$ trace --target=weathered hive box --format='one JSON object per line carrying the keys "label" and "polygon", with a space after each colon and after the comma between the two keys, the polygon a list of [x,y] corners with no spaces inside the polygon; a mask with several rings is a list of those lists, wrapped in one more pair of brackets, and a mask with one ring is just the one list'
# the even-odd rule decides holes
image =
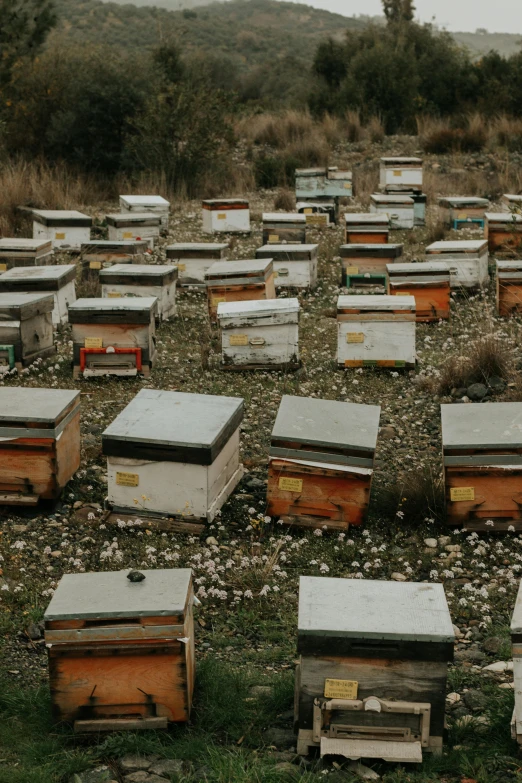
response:
{"label": "weathered hive box", "polygon": [[497,311],[500,316],[520,315],[522,312],[522,260],[512,261],[502,261],[496,260],[496,295]]}
{"label": "weathered hive box", "polygon": [[218,323],[221,330],[222,360],[224,369],[296,369],[300,366],[299,353],[299,318],[300,306],[297,298],[278,299],[223,303],[218,305]]}
{"label": "weathered hive box", "polygon": [[215,321],[217,317],[217,308],[219,303],[228,302],[276,298],[272,257],[264,259],[217,262],[210,267],[205,274],[210,319]]}
{"label": "weathered hive box", "polygon": [[54,306],[53,296],[41,294],[0,293],[0,374],[15,367],[20,370],[29,365],[39,358],[43,359],[56,353],[56,348],[54,340],[52,314]]}
{"label": "weathered hive box", "polygon": [[0,388],[0,505],[36,505],[40,499],[56,500],[80,465],[80,395],[78,391],[36,388]]}
{"label": "weathered hive box", "polygon": [[178,271],[176,266],[159,265],[117,264],[107,269],[101,270],[99,274],[103,298],[136,297],[157,297],[157,315],[160,321],[167,320],[176,315],[176,284]]}
{"label": "weathered hive box", "polygon": [[[522,402],[456,405],[447,404],[441,406],[442,424],[442,435],[446,496],[447,524],[465,526],[469,530],[505,530],[511,525],[522,530]],[[488,521],[493,522],[493,526],[487,525]]]}
{"label": "weathered hive box", "polygon": [[475,224],[484,227],[486,211],[489,209],[490,203],[488,199],[476,197],[445,197],[439,199],[439,206],[441,210],[444,223],[449,228],[457,229]]}
{"label": "weathered hive box", "polygon": [[129,212],[106,215],[106,220],[108,227],[108,238],[110,241],[133,240],[147,240],[150,249],[153,249],[155,242],[159,239],[161,227],[161,216],[148,212],[139,213]]}
{"label": "weathered hive box", "polygon": [[515,695],[515,701],[511,724],[511,731],[512,739],[516,741],[520,746],[522,743],[522,581],[519,587],[511,622],[511,634],[513,665],[513,683]]}
{"label": "weathered hive box", "polygon": [[168,227],[169,217],[170,202],[158,195],[120,195],[119,202],[121,212],[144,213],[150,212],[160,216],[162,226]]}
{"label": "weathered hive box", "polygon": [[281,242],[298,243],[306,243],[306,215],[299,213],[263,213],[262,217],[263,225],[263,231],[262,236],[264,244],[271,243],[280,244]]}
{"label": "weathered hive box", "polygon": [[414,226],[425,226],[426,222],[426,213],[427,195],[413,190],[398,190],[393,187],[388,187],[385,191],[387,195],[392,195],[400,193],[401,195],[410,197],[414,203],[413,207],[414,217]]}
{"label": "weathered hive box", "polygon": [[352,179],[353,179],[351,170],[341,170],[336,167],[329,167],[326,174],[324,195],[328,197],[338,198],[345,197],[351,197],[353,193]]}
{"label": "weathered hive box", "polygon": [[488,245],[486,240],[459,240],[455,241],[438,241],[426,247],[426,261],[443,261],[447,262],[451,272],[451,287],[457,289],[461,288],[476,289],[486,285],[489,279],[488,264]]}
{"label": "weathered hive box", "polygon": [[337,306],[338,340],[337,360],[340,368],[371,366],[413,368],[416,360],[415,341],[416,327],[415,300],[413,296],[400,297],[385,295],[351,295],[338,297]]}
{"label": "weathered hive box", "polygon": [[387,214],[377,213],[345,213],[345,240],[347,244],[383,244],[388,243],[390,227],[390,219]]}
{"label": "weathered hive box", "polygon": [[487,239],[490,252],[498,251],[505,252],[522,249],[522,214],[510,213],[486,213],[485,235]]}
{"label": "weathered hive box", "polygon": [[371,212],[388,214],[390,219],[390,227],[393,229],[412,229],[415,223],[414,206],[414,201],[410,196],[399,194],[391,195],[372,194],[370,198],[370,208]]}
{"label": "weathered hive box", "polygon": [[306,220],[306,224],[316,228],[322,228],[327,227],[331,224],[336,223],[336,207],[334,199],[322,201],[298,201],[296,205],[297,212],[305,215]]}
{"label": "weathered hive box", "polygon": [[380,179],[379,183],[381,188],[393,187],[394,189],[415,190],[421,193],[423,182],[423,176],[422,159],[414,157],[383,157],[380,161]]}
{"label": "weathered hive box", "polygon": [[367,516],[380,414],[380,408],[376,406],[289,396],[283,396],[272,433],[270,451],[267,496],[268,514],[280,518],[287,524],[307,527],[346,530],[351,525],[360,525]]}
{"label": "weathered hive box", "polygon": [[68,308],[76,299],[75,281],[76,277],[76,265],[67,265],[24,267],[15,267],[3,274],[0,278],[0,294],[15,293],[38,293],[44,295],[52,295],[54,299],[54,307],[52,313],[53,324],[58,325],[68,322]]}
{"label": "weathered hive box", "polygon": [[203,231],[207,233],[250,233],[250,217],[249,204],[248,200],[242,199],[215,199],[202,201],[202,215]]}
{"label": "weathered hive box", "polygon": [[450,318],[450,268],[446,262],[427,262],[425,263],[400,263],[387,265],[388,281],[388,291],[389,295],[404,296],[410,295],[415,297],[417,322],[429,322]]}
{"label": "weathered hive box", "polygon": [[164,729],[171,723],[188,722],[191,709],[195,673],[194,650],[193,590],[191,569],[158,569],[141,571],[142,581],[130,581],[126,571],[67,574],[63,576],[44,615],[46,645],[48,653],[52,707],[55,721],[72,723],[76,732],[92,732],[119,730]]}
{"label": "weathered hive box", "polygon": [[205,287],[205,272],[217,261],[223,261],[228,247],[227,243],[177,243],[166,246],[167,259],[175,263],[178,269],[178,279],[180,287],[189,287],[194,286]]}
{"label": "weathered hive box", "polygon": [[103,268],[107,268],[114,264],[129,263],[142,263],[149,250],[149,242],[145,240],[121,240],[117,241],[99,240],[93,240],[81,246],[82,272],[82,280],[97,283],[99,279],[99,271]]}
{"label": "weathered hive box", "polygon": [[53,254],[53,243],[49,240],[45,240],[5,238],[0,238],[0,274],[14,267],[44,265],[51,262]]}
{"label": "weathered hive box", "polygon": [[[196,518],[211,521],[234,490],[244,473],[239,461],[239,427],[243,417],[243,400],[239,398],[142,389],[102,435],[103,453],[107,456],[108,472],[108,499],[114,511],[147,514],[166,514],[188,520]],[[135,501],[136,496],[139,500],[138,510]]]}
{"label": "weathered hive box", "polygon": [[501,202],[503,206],[507,207],[510,212],[514,211],[520,213],[522,210],[522,194],[504,194],[502,197]]}
{"label": "weathered hive box", "polygon": [[297,752],[305,756],[311,748],[319,747],[321,756],[342,755],[350,759],[377,758],[392,762],[421,762],[423,751],[441,752],[443,742],[445,701],[448,665],[453,659],[454,631],[442,584],[332,578],[300,576],[297,645],[301,663],[297,666],[295,702],[298,731]]}
{"label": "weathered hive box", "polygon": [[391,263],[402,256],[403,244],[355,244],[341,245],[339,252],[342,265],[342,284],[348,288],[380,285],[387,288],[387,264]]}
{"label": "weathered hive box", "polygon": [[69,309],[69,321],[72,326],[73,350],[73,378],[82,375],[86,377],[109,375],[134,376],[140,373],[148,377],[156,357],[155,338],[155,318],[157,311],[157,299],[153,297],[133,297],[131,298],[86,298],[77,300]]}
{"label": "weathered hive box", "polygon": [[260,259],[269,258],[273,260],[274,275],[276,288],[313,289],[317,283],[318,255],[318,244],[287,244],[283,245],[269,244],[256,249],[256,258]]}
{"label": "weathered hive box", "polygon": [[50,240],[54,248],[59,248],[64,250],[79,251],[83,243],[89,242],[92,223],[92,218],[80,212],[72,210],[46,210],[32,209],[33,223],[33,239]]}
{"label": "weathered hive box", "polygon": [[325,191],[327,171],[325,167],[316,167],[318,168],[295,169],[295,183],[296,199],[304,198],[308,199],[325,196]]}

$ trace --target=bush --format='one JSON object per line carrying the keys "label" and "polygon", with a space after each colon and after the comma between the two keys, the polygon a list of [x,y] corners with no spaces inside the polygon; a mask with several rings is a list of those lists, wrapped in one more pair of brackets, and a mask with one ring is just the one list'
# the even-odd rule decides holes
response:
{"label": "bush", "polygon": [[462,152],[476,152],[484,149],[489,137],[489,130],[484,120],[478,115],[473,115],[465,120],[460,127],[454,127],[449,121],[439,120],[425,120],[418,122],[420,139],[423,150],[428,153],[439,154]]}
{"label": "bush", "polygon": [[475,383],[487,384],[492,377],[499,377],[505,380],[509,379],[513,371],[513,355],[505,341],[493,335],[488,335],[473,341],[468,345],[466,355],[450,356],[443,365],[436,386],[436,390],[439,395],[449,395],[454,388],[466,388]]}
{"label": "bush", "polygon": [[295,211],[296,205],[296,201],[294,192],[288,189],[284,188],[277,192],[274,202],[274,208],[277,210],[283,210],[289,212]]}

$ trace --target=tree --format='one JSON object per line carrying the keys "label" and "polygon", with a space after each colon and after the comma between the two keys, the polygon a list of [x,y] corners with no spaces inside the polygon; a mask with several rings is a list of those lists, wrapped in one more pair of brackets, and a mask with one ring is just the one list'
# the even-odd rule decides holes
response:
{"label": "tree", "polygon": [[54,10],[53,0],[0,0],[0,90],[10,82],[13,69],[17,62],[27,57],[34,57],[42,46],[49,32],[56,23],[57,19]]}
{"label": "tree", "polygon": [[396,24],[402,22],[412,22],[414,18],[415,7],[412,0],[382,0],[383,10],[388,23],[391,24]]}

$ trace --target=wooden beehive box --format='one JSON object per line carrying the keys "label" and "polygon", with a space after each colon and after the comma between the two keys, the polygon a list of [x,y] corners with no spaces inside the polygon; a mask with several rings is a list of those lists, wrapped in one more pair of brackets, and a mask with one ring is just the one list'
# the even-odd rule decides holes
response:
{"label": "wooden beehive box", "polygon": [[323,166],[317,168],[295,169],[295,185],[296,199],[312,199],[326,195],[325,191],[327,171]]}
{"label": "wooden beehive box", "polygon": [[276,299],[232,302],[219,304],[217,314],[218,322],[221,332],[222,358],[223,368],[232,370],[259,369],[296,369],[300,366],[299,351],[299,318],[300,306],[297,298]]}
{"label": "wooden beehive box", "polygon": [[361,525],[366,517],[369,502],[380,413],[380,408],[376,406],[289,396],[283,396],[271,436],[267,496],[267,510],[270,515],[281,519],[287,524],[305,527],[347,530],[350,525]]}
{"label": "wooden beehive box", "polygon": [[337,360],[339,368],[374,366],[394,368],[414,368],[416,359],[415,342],[416,327],[415,300],[413,296],[400,297],[385,295],[350,295],[338,297],[337,308],[338,338]]}
{"label": "wooden beehive box", "polygon": [[249,201],[244,199],[214,199],[202,201],[202,227],[204,232],[209,233],[250,233],[250,218]]}
{"label": "wooden beehive box", "polygon": [[389,215],[391,229],[412,229],[415,223],[414,202],[410,196],[397,193],[393,195],[372,194],[370,197],[370,210],[374,213],[383,213]]}
{"label": "wooden beehive box", "polygon": [[5,238],[0,238],[0,274],[14,267],[42,265],[46,265],[52,261],[53,253],[53,243],[49,240],[45,240]]}
{"label": "wooden beehive box", "polygon": [[326,174],[324,195],[328,197],[338,198],[345,197],[351,197],[353,193],[352,176],[352,172],[348,170],[341,170],[336,167],[329,167]]}
{"label": "wooden beehive box", "polygon": [[417,322],[430,322],[450,318],[450,268],[446,262],[422,262],[420,263],[400,263],[387,265],[388,281],[388,294],[399,296],[409,295],[415,297]]}
{"label": "wooden beehive box", "polygon": [[256,259],[271,258],[273,261],[275,284],[276,288],[314,289],[317,283],[318,257],[318,244],[269,244],[256,249]]}
{"label": "wooden beehive box", "polygon": [[522,260],[512,261],[506,261],[496,260],[496,295],[497,313],[501,316],[520,315],[522,312]]}
{"label": "wooden beehive box", "polygon": [[[165,514],[188,521],[196,519],[212,521],[242,477],[243,469],[239,461],[239,427],[243,417],[243,399],[229,397],[143,389],[118,416],[102,435],[103,453],[107,456],[108,474],[108,500],[114,511],[146,515]],[[134,501],[139,497],[139,507]]]}
{"label": "wooden beehive box", "polygon": [[345,213],[345,240],[347,244],[383,244],[388,243],[390,227],[390,219],[388,215],[384,213]]}
{"label": "wooden beehive box", "polygon": [[422,191],[423,181],[423,176],[422,159],[414,157],[383,157],[380,161],[380,179],[379,184],[381,189],[385,189],[391,187],[397,190],[401,189],[408,190]]}
{"label": "wooden beehive box", "polygon": [[156,357],[155,336],[155,318],[157,311],[157,300],[154,296],[125,298],[82,298],[72,304],[69,309],[69,321],[72,326],[73,352],[73,377],[77,378],[81,375],[88,377],[109,375],[126,376],[134,376],[140,373],[148,377]]}
{"label": "wooden beehive box", "polygon": [[226,302],[276,298],[273,265],[272,258],[263,258],[265,259],[216,262],[205,272],[205,280],[207,291],[209,315],[211,320],[215,321],[217,317],[217,307],[220,302]]}
{"label": "wooden beehive box", "polygon": [[336,207],[334,198],[323,201],[298,201],[296,205],[297,212],[305,215],[306,220],[306,224],[315,228],[324,228],[336,223]]}
{"label": "wooden beehive box", "polygon": [[52,708],[55,721],[72,723],[76,732],[92,732],[120,730],[165,729],[171,723],[187,722],[190,716],[195,674],[192,569],[149,569],[141,571],[142,581],[129,581],[128,571],[67,574],[63,576],[44,615],[45,639],[48,655]]}
{"label": "wooden beehive box", "polygon": [[153,250],[155,242],[159,239],[161,227],[161,216],[150,212],[137,213],[133,212],[125,212],[106,215],[106,220],[108,228],[108,238],[110,241],[133,240],[147,240],[149,248]]}
{"label": "wooden beehive box", "polygon": [[372,243],[366,244],[356,244],[342,245],[339,250],[342,266],[342,284],[348,288],[355,287],[360,288],[378,285],[387,288],[387,264],[392,263],[402,256],[403,244],[376,244]]}
{"label": "wooden beehive box", "polygon": [[304,244],[306,241],[306,215],[299,213],[263,213],[262,217],[263,225],[262,238],[264,244],[270,243],[279,244],[283,242]]}
{"label": "wooden beehive box", "polygon": [[485,236],[487,240],[490,252],[501,252],[520,251],[522,248],[522,214],[518,214],[514,212],[506,213],[486,213]]}
{"label": "wooden beehive box", "polygon": [[80,250],[82,244],[89,242],[92,223],[91,217],[75,210],[45,210],[33,209],[31,213],[33,220],[33,239],[48,240],[52,242],[53,247],[76,252]]}
{"label": "wooden beehive box", "polygon": [[298,730],[297,752],[305,756],[311,748],[319,748],[321,756],[343,755],[350,759],[377,758],[392,762],[422,762],[423,751],[441,752],[443,743],[445,703],[448,663],[453,660],[454,631],[443,587],[440,583],[402,583],[388,581],[301,576],[299,590],[298,636],[297,644],[300,661],[296,673],[295,711]]}
{"label": "wooden beehive box", "polygon": [[504,194],[502,197],[501,202],[504,207],[507,207],[507,210],[511,212],[516,212],[520,213],[522,210],[522,194]]}
{"label": "wooden beehive box", "polygon": [[54,307],[52,313],[53,324],[58,325],[68,322],[68,308],[76,299],[75,281],[76,277],[76,265],[72,265],[56,265],[28,267],[15,267],[0,276],[0,294],[15,293],[35,293],[52,295],[54,299]]}
{"label": "wooden beehive box", "polygon": [[49,295],[28,293],[19,294],[13,293],[0,293],[0,374],[15,367],[19,370],[30,365],[37,359],[43,359],[56,353],[54,338],[52,316],[54,305],[53,296]]}
{"label": "wooden beehive box", "polygon": [[80,466],[80,392],[74,390],[10,387],[0,388],[0,505],[36,505],[40,499],[55,500]]}
{"label": "wooden beehive box", "polygon": [[166,246],[167,259],[176,264],[178,271],[178,284],[182,287],[205,287],[205,272],[217,261],[224,261],[229,245],[225,243],[177,243]]}
{"label": "wooden beehive box", "polygon": [[137,297],[157,297],[157,314],[159,321],[164,321],[176,316],[176,286],[178,271],[176,266],[172,266],[153,264],[148,265],[130,264],[117,264],[100,271],[99,276],[102,289],[102,298]]}
{"label": "wooden beehive box", "polygon": [[489,281],[488,260],[488,247],[487,240],[440,241],[433,243],[426,248],[426,261],[446,261],[451,271],[451,287],[455,289],[477,289],[485,285]]}
{"label": "wooden beehive box", "polygon": [[512,715],[511,728],[512,739],[516,741],[520,745],[522,745],[522,581],[521,581],[517,595],[516,601],[511,621],[511,633],[513,668],[513,684],[515,696],[514,710]]}
{"label": "wooden beehive box", "polygon": [[441,405],[443,454],[446,494],[447,523],[473,530],[505,530],[511,525],[518,529],[522,528],[522,402],[455,405],[449,404]]}
{"label": "wooden beehive box", "polygon": [[170,202],[158,195],[120,195],[119,200],[119,204],[121,212],[141,213],[153,213],[160,216],[162,226],[168,228],[169,216]]}
{"label": "wooden beehive box", "polygon": [[99,283],[99,271],[103,268],[107,268],[114,264],[129,263],[143,263],[149,252],[149,242],[145,240],[121,240],[117,241],[99,240],[93,240],[81,246],[82,280],[95,283]]}
{"label": "wooden beehive box", "polygon": [[455,196],[439,198],[438,202],[442,215],[444,224],[449,228],[456,229],[477,225],[483,228],[485,221],[485,215],[489,208],[490,204],[488,199],[476,197],[465,197]]}

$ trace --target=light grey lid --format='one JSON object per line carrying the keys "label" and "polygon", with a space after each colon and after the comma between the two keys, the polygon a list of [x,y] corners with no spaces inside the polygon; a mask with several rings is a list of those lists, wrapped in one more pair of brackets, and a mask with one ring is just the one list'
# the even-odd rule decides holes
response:
{"label": "light grey lid", "polygon": [[315,207],[323,209],[326,211],[331,208],[335,208],[335,197],[327,197],[320,200],[313,200],[318,197],[313,197],[307,198],[302,195],[298,197],[302,200],[297,201],[296,206],[296,210],[305,209],[308,207]]}
{"label": "light grey lid", "polygon": [[0,250],[22,250],[20,251],[32,250],[37,251],[41,249],[45,249],[50,246],[52,249],[52,244],[51,240],[45,239],[15,238],[9,238],[5,237],[0,239]]}
{"label": "light grey lid", "polygon": [[304,168],[295,170],[295,177],[310,176],[318,176],[322,175],[326,176],[328,170],[324,167],[318,167],[314,168]]}
{"label": "light grey lid", "polygon": [[409,206],[414,204],[414,200],[410,196],[398,194],[390,195],[372,194],[370,197],[371,201],[377,204],[386,204],[384,205],[400,204]]}
{"label": "light grey lid", "polygon": [[63,412],[75,399],[79,399],[80,392],[75,390],[14,387],[0,387],[0,421],[15,422],[42,422],[54,424]]}
{"label": "light grey lid", "polygon": [[218,304],[218,319],[222,319],[235,318],[244,316],[250,319],[267,317],[268,315],[280,313],[298,313],[300,309],[299,300],[296,298],[284,298],[280,299],[258,300],[250,300],[231,302],[222,302]]}
{"label": "light grey lid", "polygon": [[411,296],[403,296],[399,297],[392,295],[340,295],[337,301],[337,309],[342,310],[347,309],[376,311],[374,310],[392,311],[403,310],[409,312],[415,312],[416,307],[415,302],[415,297]]}
{"label": "light grey lid", "polygon": [[93,312],[122,310],[123,311],[141,311],[154,309],[157,304],[157,297],[122,297],[120,298],[85,298],[79,299],[69,305],[69,311],[83,311],[92,310]]}
{"label": "light grey lid", "polygon": [[439,198],[439,204],[444,205],[446,204],[457,207],[466,205],[485,206],[489,205],[489,200],[484,198],[472,196],[467,197],[461,196],[446,196]]}
{"label": "light grey lid", "polygon": [[120,195],[119,197],[122,202],[130,206],[157,207],[164,207],[168,209],[170,202],[158,195]]}
{"label": "light grey lid", "polygon": [[140,213],[136,212],[123,212],[121,213],[111,213],[106,215],[106,218],[112,220],[116,225],[118,222],[133,223],[138,223],[142,221],[157,221],[159,226],[161,221],[161,216],[152,212],[144,212]]}
{"label": "light grey lid", "polygon": [[262,218],[263,222],[295,223],[306,223],[306,215],[298,212],[294,213],[276,212],[274,213],[263,213]]}
{"label": "light grey lid", "polygon": [[438,241],[433,243],[426,247],[426,252],[443,253],[456,253],[460,252],[464,253],[477,252],[487,247],[487,240],[483,239],[478,240],[468,240],[446,241]]}
{"label": "light grey lid", "polygon": [[520,582],[512,617],[511,624],[511,634],[518,634],[522,633],[522,579]]}
{"label": "light grey lid", "polygon": [[522,202],[522,194],[503,194],[502,198],[506,200],[511,201],[515,203],[519,203]]}
{"label": "light grey lid", "polygon": [[236,198],[225,198],[223,199],[207,199],[202,201],[202,205],[207,205],[212,208],[220,209],[221,208],[225,209],[229,206],[234,205],[241,205],[245,208],[249,208],[249,203],[248,199]]}
{"label": "light grey lid", "polygon": [[2,274],[1,283],[11,280],[49,281],[55,281],[67,275],[76,268],[75,265],[50,265],[46,266],[15,267]]}
{"label": "light grey lid", "polygon": [[454,631],[444,591],[443,585],[438,583],[421,583],[300,576],[299,592],[298,630],[300,636],[373,639],[388,639],[423,642],[454,642]]}
{"label": "light grey lid", "polygon": [[114,276],[125,276],[132,280],[133,277],[141,276],[160,277],[177,270],[177,266],[173,265],[159,264],[114,264],[110,267],[103,270],[103,278]]}
{"label": "light grey lid", "polygon": [[380,414],[379,406],[283,395],[272,432],[272,441],[291,441],[326,447],[347,446],[373,453],[376,447]]}
{"label": "light grey lid", "polygon": [[4,293],[0,293],[0,312],[4,309],[19,308],[23,308],[24,306],[37,304],[42,301],[48,300],[52,303],[52,293],[50,294],[44,292],[34,293],[19,293],[8,292]]}
{"label": "light grey lid", "polygon": [[166,250],[172,249],[181,251],[185,250],[189,251],[200,250],[226,250],[230,246],[226,243],[173,243],[166,246]]}
{"label": "light grey lid", "polygon": [[312,254],[317,252],[319,245],[317,244],[295,244],[291,243],[283,244],[269,243],[257,248],[256,252],[272,252],[276,254],[279,253],[291,253],[295,252]]}
{"label": "light grey lid", "polygon": [[441,405],[442,433],[442,440],[444,449],[454,449],[483,447],[488,448],[501,447],[515,448],[522,447],[522,403],[516,402],[496,402],[487,404],[477,403],[472,403],[464,405],[446,404]]}
{"label": "light grey lid", "polygon": [[346,224],[351,224],[366,223],[382,225],[390,222],[389,216],[375,213],[345,213],[345,220]]}
{"label": "light grey lid", "polygon": [[339,169],[336,167],[329,167],[327,177],[331,180],[352,180],[352,170],[347,170]]}
{"label": "light grey lid", "polygon": [[32,209],[31,211],[33,215],[38,215],[46,219],[54,219],[61,218],[67,220],[71,219],[84,218],[91,219],[90,216],[75,210],[52,210]]}
{"label": "light grey lid", "polygon": [[253,273],[265,274],[269,269],[272,264],[272,258],[262,258],[264,259],[227,261],[219,261],[212,264],[206,272],[204,276],[231,277],[240,276],[244,273],[248,274]]}
{"label": "light grey lid", "polygon": [[489,212],[485,214],[486,219],[490,222],[515,223],[522,222],[522,215],[510,212],[498,213]]}
{"label": "light grey lid", "polygon": [[516,260],[500,260],[496,259],[496,267],[498,271],[517,271],[522,270],[522,259]]}
{"label": "light grey lid", "polygon": [[146,577],[140,582],[132,582],[126,577],[130,570],[105,572],[66,574],[62,577],[44,616],[44,621],[91,618],[115,618],[157,616],[178,616],[183,614],[188,598],[192,572],[190,568],[174,569],[140,570]]}
{"label": "light grey lid", "polygon": [[423,274],[434,273],[449,274],[450,268],[446,261],[436,261],[432,262],[404,263],[386,264],[389,274],[416,273]]}
{"label": "light grey lid", "polygon": [[383,157],[380,159],[382,163],[392,165],[397,163],[414,164],[422,165],[422,159],[417,157],[403,157],[397,156],[395,157]]}
{"label": "light grey lid", "polygon": [[133,248],[137,246],[143,246],[148,248],[148,239],[123,239],[119,240],[115,240],[89,240],[88,242],[82,243],[81,248],[83,252],[94,246],[101,249],[118,247],[116,248]]}

